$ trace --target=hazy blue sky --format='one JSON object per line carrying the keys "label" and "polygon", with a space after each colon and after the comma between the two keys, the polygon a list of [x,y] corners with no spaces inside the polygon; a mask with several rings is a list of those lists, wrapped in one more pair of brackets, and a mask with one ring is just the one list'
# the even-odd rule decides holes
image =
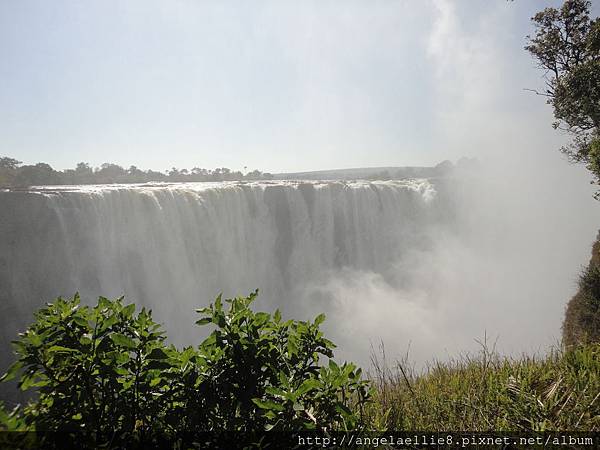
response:
{"label": "hazy blue sky", "polygon": [[562,138],[550,127],[551,111],[542,99],[522,89],[542,86],[541,74],[523,48],[525,35],[532,31],[529,18],[543,6],[556,5],[560,2],[490,0],[456,1],[256,1],[58,1],[0,0],[0,152],[30,163],[44,161],[58,168],[72,167],[81,160],[96,165],[107,162],[164,170],[170,167],[221,167],[257,169],[274,172],[347,167],[399,165],[427,165],[466,155],[485,157],[495,152],[545,151],[558,146]]}

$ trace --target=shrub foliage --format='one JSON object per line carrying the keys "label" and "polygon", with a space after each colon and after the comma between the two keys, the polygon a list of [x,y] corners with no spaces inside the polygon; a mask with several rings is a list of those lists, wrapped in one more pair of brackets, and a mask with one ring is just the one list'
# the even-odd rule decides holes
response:
{"label": "shrub foliage", "polygon": [[[360,428],[363,406],[370,396],[369,384],[361,378],[361,371],[352,363],[338,364],[332,359],[334,344],[325,338],[319,328],[325,317],[321,314],[313,322],[283,321],[278,311],[273,314],[252,311],[250,306],[258,293],[254,292],[250,296],[222,301],[220,297],[208,307],[197,311],[200,316],[196,324],[213,326],[213,332],[197,347],[188,347],[180,350],[165,343],[165,334],[146,308],[136,314],[134,304],[125,305],[122,298],[114,301],[101,297],[95,307],[81,306],[79,296],[67,300],[59,298],[36,313],[35,321],[14,343],[18,359],[4,376],[4,380],[17,379],[21,390],[36,389],[37,397],[22,410],[2,411],[0,418],[5,429],[74,432],[81,441],[98,445],[116,446],[137,441],[140,445],[167,440],[184,446],[208,444],[211,439],[233,438],[240,446],[240,439],[256,440],[270,433],[309,430],[326,431]],[[329,357],[326,366],[319,362]]]}
{"label": "shrub foliage", "polygon": [[579,279],[579,289],[573,298],[569,301],[562,328],[563,330],[563,341],[565,345],[569,346],[583,345],[591,343],[600,343],[600,239],[595,242],[592,251],[592,256],[588,266],[582,272]]}

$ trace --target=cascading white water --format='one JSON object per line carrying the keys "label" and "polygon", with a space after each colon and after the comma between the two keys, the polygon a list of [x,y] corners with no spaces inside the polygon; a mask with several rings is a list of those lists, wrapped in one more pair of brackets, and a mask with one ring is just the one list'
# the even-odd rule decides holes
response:
{"label": "cascading white water", "polygon": [[157,320],[164,323],[175,344],[193,344],[194,309],[211,302],[221,291],[225,296],[245,295],[258,287],[261,291],[259,307],[276,308],[308,318],[327,308],[308,294],[314,287],[325,284],[333,272],[345,268],[368,271],[384,275],[403,252],[427,248],[430,228],[444,218],[434,186],[427,179],[377,182],[290,182],[220,183],[46,187],[19,192],[0,192],[0,207],[3,213],[0,223],[0,301],[3,349],[30,320],[32,311],[57,296],[71,296],[78,291],[89,304],[99,295],[114,297],[124,295],[130,301],[151,307]]}
{"label": "cascading white water", "polygon": [[[285,317],[304,320],[326,312],[325,335],[339,345],[335,358],[352,360],[368,368],[371,351],[383,340],[391,358],[398,358],[410,348],[410,358],[422,367],[425,362],[479,349],[475,339],[499,338],[498,350],[505,354],[535,353],[557,343],[565,303],[574,293],[577,268],[589,259],[588,250],[598,222],[598,212],[583,216],[577,229],[573,220],[582,209],[581,195],[567,195],[559,183],[544,184],[539,191],[527,186],[531,179],[519,184],[504,171],[499,178],[488,172],[474,174],[461,172],[443,178],[399,181],[307,182],[294,181],[49,187],[0,191],[0,371],[6,368],[12,358],[8,343],[33,320],[33,312],[46,302],[79,292],[86,303],[94,303],[99,295],[114,297],[125,295],[127,301],[153,308],[155,320],[164,323],[169,339],[177,345],[193,345],[206,333],[195,326],[195,309],[210,303],[221,291],[226,296],[246,295],[258,287],[261,291],[256,307],[265,310],[281,309]],[[0,401],[18,395],[0,384]]]}

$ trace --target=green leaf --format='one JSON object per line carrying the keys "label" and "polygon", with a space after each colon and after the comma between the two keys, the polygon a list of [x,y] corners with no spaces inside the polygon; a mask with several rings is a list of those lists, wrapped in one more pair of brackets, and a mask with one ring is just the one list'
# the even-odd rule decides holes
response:
{"label": "green leaf", "polygon": [[315,319],[314,323],[317,327],[318,326],[324,322],[326,318],[325,314],[321,313]]}
{"label": "green leaf", "polygon": [[296,391],[296,395],[300,396],[310,391],[311,390],[318,388],[320,386],[320,382],[318,380],[312,379],[306,379],[300,386]]}
{"label": "green leaf", "polygon": [[213,317],[213,321],[221,328],[225,328],[226,324],[226,320],[225,316],[226,315],[221,312],[217,312]]}
{"label": "green leaf", "polygon": [[129,371],[123,367],[116,367],[114,370],[116,374],[123,376],[128,375],[129,373]]}
{"label": "green leaf", "polygon": [[219,294],[216,299],[214,305],[216,311],[222,311],[222,294]]}
{"label": "green leaf", "polygon": [[148,370],[159,369],[168,369],[172,367],[172,365],[167,362],[158,360],[151,360],[146,367],[147,367]]}
{"label": "green leaf", "polygon": [[336,345],[331,341],[327,339],[323,338],[322,341],[323,345],[327,348],[325,349],[332,349],[336,348]]}
{"label": "green leaf", "polygon": [[78,315],[77,315],[73,317],[73,321],[77,324],[85,328],[89,328],[89,326],[88,322],[85,318]]}
{"label": "green leaf", "polygon": [[134,340],[129,337],[124,335],[125,334],[118,333],[114,333],[110,335],[111,340],[116,344],[116,345],[129,348],[135,348],[136,344]]}
{"label": "green leaf", "polygon": [[8,381],[14,379],[19,370],[24,366],[23,362],[19,361],[17,361],[11,365],[8,369],[6,373],[0,377],[0,382],[3,382]]}
{"label": "green leaf", "polygon": [[65,347],[56,345],[55,345],[47,349],[48,353],[54,353],[52,352],[62,353],[77,352],[77,350],[75,349]]}
{"label": "green leaf", "polygon": [[111,315],[111,316],[105,319],[101,318],[101,322],[98,331],[100,333],[116,324],[117,323],[119,319],[118,319],[117,315]]}
{"label": "green leaf", "polygon": [[101,310],[107,308],[109,308],[111,304],[111,301],[106,298],[101,296],[98,300],[97,308]]}
{"label": "green leaf", "polygon": [[283,398],[285,393],[287,393],[285,391],[279,388],[272,386],[268,386],[265,388],[265,392],[273,396]]}
{"label": "green leaf", "polygon": [[261,326],[267,322],[271,318],[269,314],[264,312],[259,312],[257,313],[256,313],[254,321],[259,326]]}
{"label": "green leaf", "polygon": [[153,359],[158,360],[167,359],[168,355],[160,348],[154,348],[147,357],[149,359]]}
{"label": "green leaf", "polygon": [[256,404],[259,408],[267,410],[283,411],[285,408],[281,405],[271,400],[263,400],[256,398],[252,398],[252,402]]}
{"label": "green leaf", "polygon": [[123,308],[122,313],[126,318],[131,318],[135,309],[135,304],[131,304]]}
{"label": "green leaf", "polygon": [[287,343],[287,347],[288,353],[290,356],[296,355],[298,352],[298,348],[296,343],[296,339],[292,337],[290,337]]}
{"label": "green leaf", "polygon": [[279,373],[278,375],[280,384],[285,387],[289,387],[289,380],[287,376],[283,371],[279,371]]}
{"label": "green leaf", "polygon": [[49,383],[45,376],[39,373],[33,373],[33,374],[25,376],[21,380],[20,389],[24,391],[29,389],[32,387],[40,387]]}
{"label": "green leaf", "polygon": [[209,317],[204,317],[195,322],[197,325],[202,326],[212,322],[212,319]]}
{"label": "green leaf", "polygon": [[333,359],[329,359],[329,369],[333,371],[333,372],[337,374],[340,370],[338,365],[337,364]]}
{"label": "green leaf", "polygon": [[25,336],[25,341],[28,342],[35,347],[38,347],[42,345],[42,341],[39,335],[33,331],[32,330],[28,330]]}

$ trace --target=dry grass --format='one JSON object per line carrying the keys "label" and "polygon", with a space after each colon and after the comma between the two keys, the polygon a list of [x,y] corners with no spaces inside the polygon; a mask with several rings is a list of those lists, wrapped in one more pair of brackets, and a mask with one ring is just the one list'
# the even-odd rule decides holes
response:
{"label": "dry grass", "polygon": [[379,358],[374,358],[375,372],[372,377],[376,387],[374,401],[368,412],[368,420],[371,428],[377,430],[468,431],[530,431],[561,430],[600,431],[600,343],[564,351],[557,349],[545,357],[502,358],[493,350],[489,350],[484,342],[480,354],[472,356],[466,355],[446,363],[434,362],[422,373],[417,373],[407,362],[407,357],[390,367],[386,361],[383,349]]}

